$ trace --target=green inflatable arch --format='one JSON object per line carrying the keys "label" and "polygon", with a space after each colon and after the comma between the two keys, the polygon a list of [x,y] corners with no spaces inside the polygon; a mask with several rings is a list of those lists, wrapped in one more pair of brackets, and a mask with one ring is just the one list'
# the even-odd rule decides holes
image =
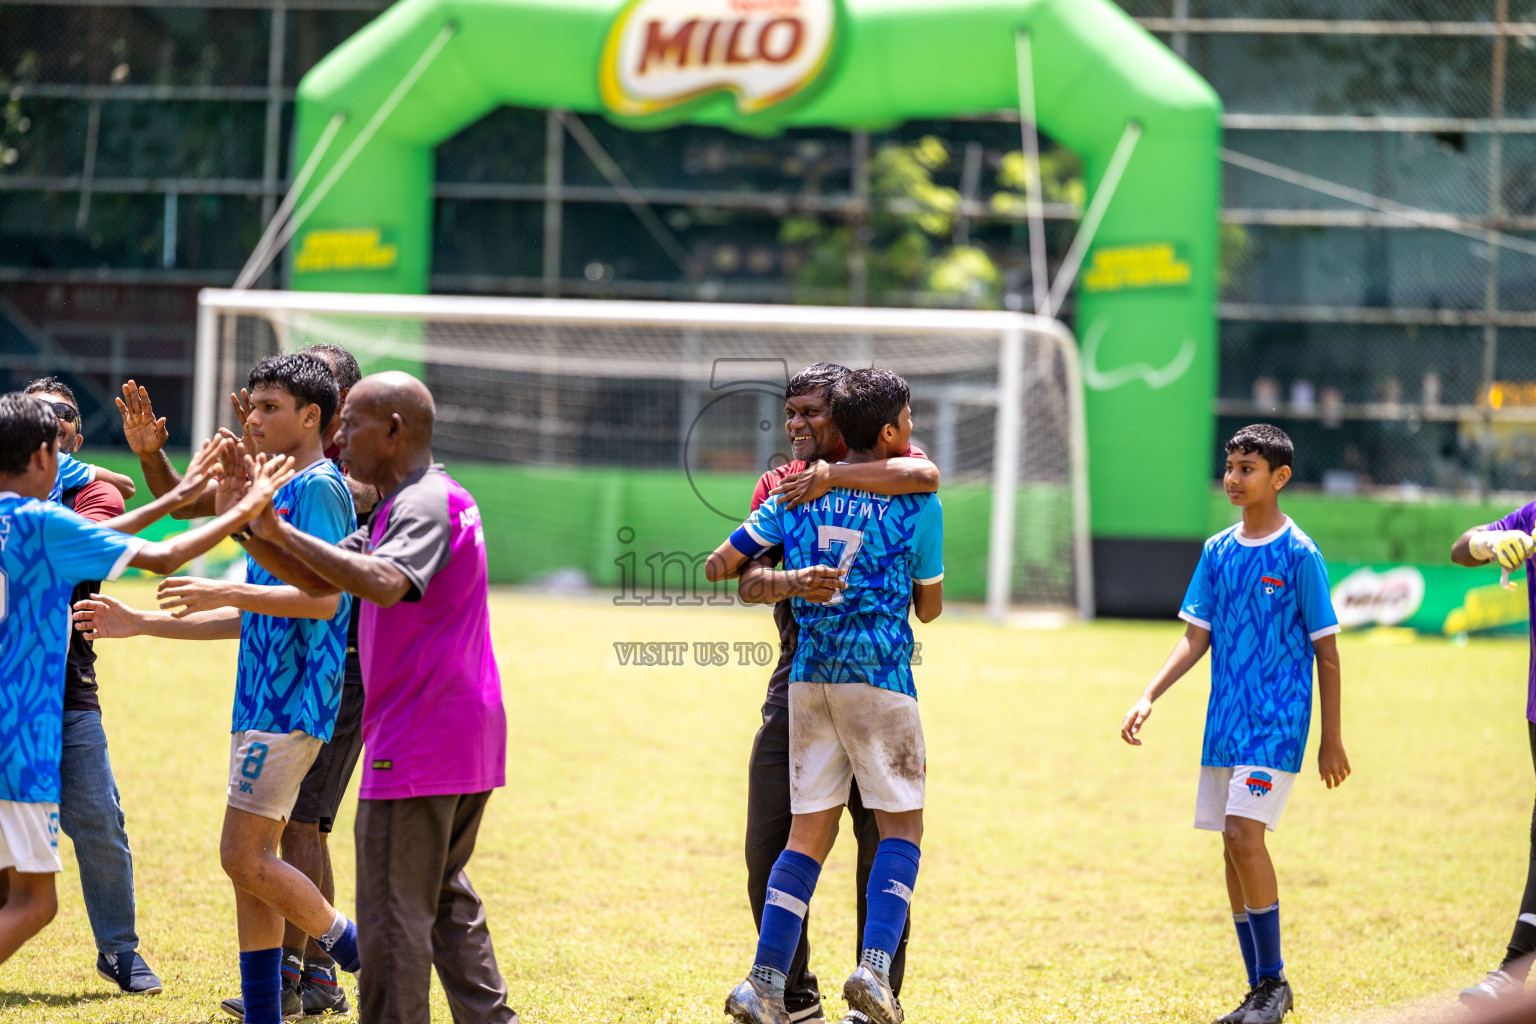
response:
{"label": "green inflatable arch", "polygon": [[325,145],[311,178],[312,206],[289,253],[290,285],[304,290],[424,293],[431,249],[434,147],[500,105],[569,109],[644,128],[689,121],[760,133],[801,125],[864,129],[1019,106],[1018,32],[1030,39],[1037,120],[1044,133],[1083,157],[1092,193],[1113,169],[1129,124],[1141,129],[1082,265],[1075,326],[1082,347],[1090,450],[1090,479],[1100,610],[1135,613],[1167,608],[1180,590],[1207,528],[1216,358],[1215,320],[1219,187],[1219,102],[1208,84],[1107,0],[401,0],[312,69],[298,88],[296,167]]}

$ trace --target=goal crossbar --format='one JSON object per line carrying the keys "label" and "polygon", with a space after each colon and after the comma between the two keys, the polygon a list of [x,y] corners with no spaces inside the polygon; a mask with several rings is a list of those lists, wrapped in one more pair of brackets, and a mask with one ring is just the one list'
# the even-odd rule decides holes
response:
{"label": "goal crossbar", "polygon": [[[1086,428],[1077,345],[1071,330],[1056,319],[1017,312],[689,303],[204,289],[199,296],[193,423],[194,444],[215,431],[215,372],[220,314],[261,315],[279,324],[299,315],[357,316],[372,319],[461,323],[513,323],[574,326],[760,330],[858,335],[862,332],[995,337],[1000,340],[998,387],[987,397],[997,405],[998,427],[994,457],[988,564],[987,608],[995,622],[1007,619],[1014,552],[1015,507],[1023,410],[1024,340],[1031,335],[1051,341],[1066,374],[1076,613],[1083,619],[1092,618],[1094,603],[1088,496]],[[508,354],[433,344],[430,359],[470,367],[544,370],[572,365],[561,356]],[[374,338],[370,350],[379,355],[420,356],[421,347]],[[708,380],[708,363],[668,363],[666,374]],[[600,367],[633,373],[641,368],[604,356]]]}

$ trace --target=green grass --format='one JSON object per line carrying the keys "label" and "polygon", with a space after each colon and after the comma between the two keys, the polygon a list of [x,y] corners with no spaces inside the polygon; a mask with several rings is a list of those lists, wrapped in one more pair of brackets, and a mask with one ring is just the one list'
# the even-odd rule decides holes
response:
{"label": "green grass", "polygon": [[[905,1000],[910,1021],[1205,1021],[1234,1004],[1243,986],[1223,888],[1218,838],[1190,828],[1207,683],[1203,666],[1159,703],[1139,750],[1118,741],[1120,718],[1180,632],[1180,624],[1105,623],[1055,632],[1002,631],[958,613],[925,628],[918,680],[929,750],[929,809]],[[470,874],[483,896],[514,1005],[530,1024],[717,1022],[724,994],[748,969],[754,944],[741,855],[746,765],[767,671],[757,667],[620,668],[612,644],[622,640],[753,641],[773,639],[766,609],[615,608],[607,601],[501,593],[492,608],[510,723],[509,785],[492,799]],[[1340,1018],[1404,1001],[1445,997],[1497,962],[1525,875],[1532,779],[1524,725],[1526,644],[1491,640],[1465,646],[1382,634],[1344,638],[1345,726],[1355,776],[1332,794],[1316,778],[1313,752],[1272,845],[1281,881],[1288,969],[1297,990],[1299,1024]],[[161,997],[116,999],[93,973],[94,950],[67,841],[58,920],[0,970],[0,1022],[221,1020],[216,1003],[238,989],[232,898],[218,864],[234,643],[190,645],[144,639],[102,644],[105,718],[136,857],[142,948],[167,985]],[[823,874],[812,925],[813,962],[829,995],[837,994],[855,949],[851,839],[844,839]],[[352,909],[351,806],[338,827],[335,854],[341,906]],[[137,583],[118,590],[132,603],[149,604],[149,588]],[[439,994],[434,1020],[450,1020]]]}

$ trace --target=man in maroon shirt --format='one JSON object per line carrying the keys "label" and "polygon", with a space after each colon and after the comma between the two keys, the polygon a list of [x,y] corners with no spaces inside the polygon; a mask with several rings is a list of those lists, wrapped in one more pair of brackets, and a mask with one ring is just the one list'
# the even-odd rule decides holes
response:
{"label": "man in maroon shirt", "polygon": [[[845,586],[835,566],[818,566],[797,570],[777,570],[783,552],[777,549],[743,568],[738,587],[743,602],[772,603],[781,641],[780,658],[772,674],[762,711],[763,723],[754,742],[750,759],[746,848],[749,896],[755,920],[761,924],[769,874],[788,841],[792,816],[790,800],[788,683],[799,634],[790,598],[824,602]],[[816,363],[798,372],[785,387],[785,427],[794,460],[764,473],[753,492],[753,511],[771,494],[783,494],[786,508],[812,500],[839,486],[884,494],[937,492],[940,472],[919,448],[910,447],[906,457],[861,464],[840,463],[847,449],[830,413],[829,388],[849,370],[834,363]],[[785,1001],[792,1024],[812,1024],[823,1019],[817,980],[808,967],[808,928],[803,928],[786,984]],[[848,802],[858,842],[857,888],[859,917],[853,958],[856,963],[865,920],[868,879],[880,838],[874,815],[863,806],[855,783]],[[888,973],[894,990],[899,996],[910,927],[910,917]],[[850,1009],[844,1024],[869,1024],[863,1015]]]}

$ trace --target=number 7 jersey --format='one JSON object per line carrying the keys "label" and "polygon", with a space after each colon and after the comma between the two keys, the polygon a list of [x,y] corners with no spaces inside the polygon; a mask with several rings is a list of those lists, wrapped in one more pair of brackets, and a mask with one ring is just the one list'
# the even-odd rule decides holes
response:
{"label": "number 7 jersey", "polygon": [[765,501],[731,537],[733,547],[752,558],[782,544],[786,568],[798,569],[821,565],[845,567],[847,588],[830,602],[819,604],[796,598],[791,603],[801,632],[790,679],[795,682],[862,683],[916,697],[912,673],[913,637],[907,616],[913,583],[932,584],[943,579],[942,505],[935,494],[884,495],[838,488],[816,500],[785,510],[778,495]]}

